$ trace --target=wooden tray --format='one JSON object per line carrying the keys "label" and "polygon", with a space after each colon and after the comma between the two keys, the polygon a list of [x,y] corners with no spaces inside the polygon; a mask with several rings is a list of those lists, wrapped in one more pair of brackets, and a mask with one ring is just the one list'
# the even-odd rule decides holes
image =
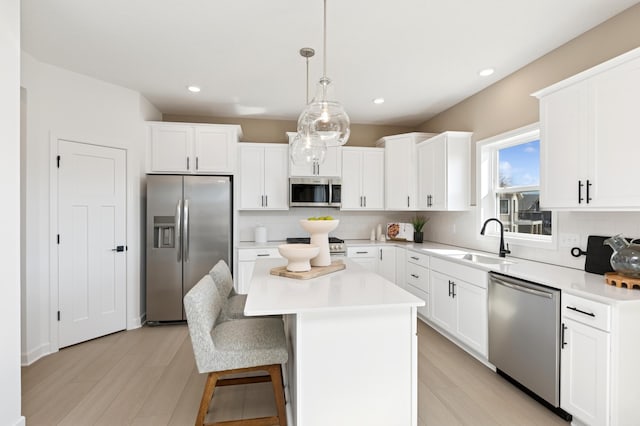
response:
{"label": "wooden tray", "polygon": [[604,274],[605,278],[605,282],[610,285],[614,285],[618,287],[625,287],[631,289],[636,288],[640,289],[640,279],[628,277],[619,274],[614,272],[608,272]]}
{"label": "wooden tray", "polygon": [[342,260],[336,260],[331,263],[331,265],[326,266],[314,267],[312,266],[310,271],[300,272],[295,272],[287,271],[285,266],[278,267],[270,269],[270,274],[278,276],[296,279],[305,280],[314,278],[345,269],[346,267]]}

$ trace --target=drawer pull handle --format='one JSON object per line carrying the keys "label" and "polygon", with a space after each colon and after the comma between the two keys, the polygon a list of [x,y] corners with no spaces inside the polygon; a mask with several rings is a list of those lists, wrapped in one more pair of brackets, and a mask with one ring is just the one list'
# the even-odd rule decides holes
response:
{"label": "drawer pull handle", "polygon": [[367,251],[357,251],[356,254],[366,254],[369,252]]}
{"label": "drawer pull handle", "polygon": [[268,254],[257,254],[258,257],[267,257],[270,255]]}
{"label": "drawer pull handle", "polygon": [[419,276],[414,274],[410,274],[412,277],[418,279],[419,277]]}
{"label": "drawer pull handle", "polygon": [[411,260],[412,259],[416,261],[420,260],[419,259],[418,257],[411,256]]}
{"label": "drawer pull handle", "polygon": [[596,315],[593,313],[584,311],[572,306],[567,306],[567,309],[569,309],[582,314],[590,316],[595,318]]}

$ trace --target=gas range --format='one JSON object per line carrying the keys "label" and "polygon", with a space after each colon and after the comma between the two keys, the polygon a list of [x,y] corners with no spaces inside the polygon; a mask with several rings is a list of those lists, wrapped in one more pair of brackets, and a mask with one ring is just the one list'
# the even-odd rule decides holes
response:
{"label": "gas range", "polygon": [[[329,250],[331,255],[341,255],[346,253],[346,247],[343,240],[335,237],[329,237]],[[289,244],[310,244],[310,237],[297,237],[295,238],[287,238],[286,241]]]}

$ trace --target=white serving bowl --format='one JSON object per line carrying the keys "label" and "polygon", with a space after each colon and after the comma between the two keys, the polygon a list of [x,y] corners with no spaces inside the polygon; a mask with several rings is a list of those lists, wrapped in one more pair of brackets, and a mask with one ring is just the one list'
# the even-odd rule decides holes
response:
{"label": "white serving bowl", "polygon": [[279,246],[278,247],[279,253],[288,260],[288,263],[286,269],[292,272],[303,272],[311,270],[310,260],[318,255],[320,247],[312,244],[284,244]]}
{"label": "white serving bowl", "polygon": [[336,219],[332,220],[308,220],[304,219],[299,221],[303,229],[311,234],[327,234],[331,231],[333,231],[338,225],[340,221]]}

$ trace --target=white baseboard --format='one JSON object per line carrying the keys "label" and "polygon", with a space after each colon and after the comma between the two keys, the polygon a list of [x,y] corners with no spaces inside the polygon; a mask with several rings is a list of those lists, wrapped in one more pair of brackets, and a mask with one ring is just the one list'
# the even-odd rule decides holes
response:
{"label": "white baseboard", "polygon": [[146,312],[139,317],[130,318],[128,321],[127,326],[127,330],[131,330],[139,328],[146,322]]}
{"label": "white baseboard", "polygon": [[26,353],[21,353],[21,365],[26,366],[30,365],[41,358],[52,353],[49,342],[41,345],[37,348]]}

